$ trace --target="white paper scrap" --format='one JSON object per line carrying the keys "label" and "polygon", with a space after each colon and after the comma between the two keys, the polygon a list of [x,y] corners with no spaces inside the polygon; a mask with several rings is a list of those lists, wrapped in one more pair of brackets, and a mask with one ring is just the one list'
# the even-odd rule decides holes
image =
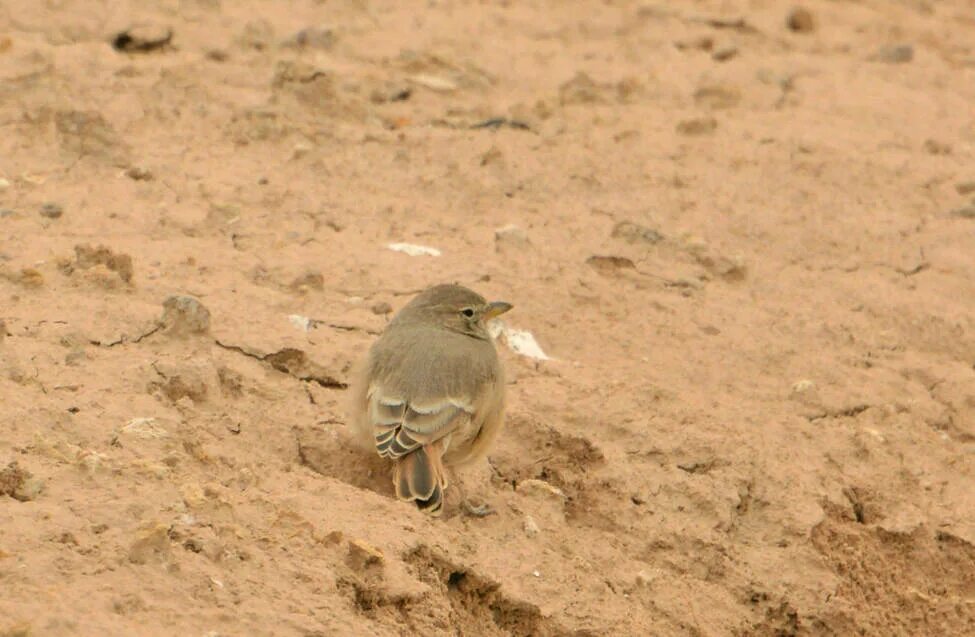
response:
{"label": "white paper scrap", "polygon": [[404,253],[411,256],[440,256],[441,254],[440,250],[430,247],[406,243],[392,243],[387,246],[391,250]]}
{"label": "white paper scrap", "polygon": [[501,320],[489,321],[487,328],[492,337],[496,339],[503,336],[506,343],[511,350],[520,355],[539,360],[552,360],[544,352],[538,344],[534,337],[529,331],[512,328],[504,324]]}
{"label": "white paper scrap", "polygon": [[288,316],[289,321],[297,328],[307,332],[312,326],[312,320],[311,318],[299,315],[293,314]]}

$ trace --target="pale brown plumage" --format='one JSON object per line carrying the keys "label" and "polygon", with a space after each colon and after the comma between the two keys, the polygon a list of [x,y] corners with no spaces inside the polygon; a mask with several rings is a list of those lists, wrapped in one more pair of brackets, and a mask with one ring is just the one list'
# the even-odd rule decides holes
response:
{"label": "pale brown plumage", "polygon": [[503,421],[504,385],[502,369],[485,321],[512,308],[504,302],[489,303],[473,291],[458,285],[437,285],[419,294],[396,315],[379,339],[371,347],[352,391],[354,424],[359,439],[378,454],[393,461],[393,485],[398,499],[416,502],[419,508],[437,516],[442,512],[444,491],[447,487],[445,465],[462,465],[483,456],[499,432]]}

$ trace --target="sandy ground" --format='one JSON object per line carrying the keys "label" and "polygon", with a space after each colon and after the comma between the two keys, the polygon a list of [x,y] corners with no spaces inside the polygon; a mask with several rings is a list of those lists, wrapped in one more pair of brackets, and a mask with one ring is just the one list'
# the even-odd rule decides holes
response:
{"label": "sandy ground", "polygon": [[[975,635],[975,17],[967,0],[814,1],[788,23],[791,4],[771,1],[631,2],[104,1],[12,0],[0,5],[0,515],[0,635]],[[443,520],[431,520],[393,498],[385,469],[347,443],[345,400],[350,369],[394,311],[422,287],[453,280],[514,304],[507,326],[530,331],[552,360],[534,361],[500,343],[509,377],[509,425],[488,461],[459,475]],[[463,513],[461,495],[490,504],[497,513],[482,519]],[[441,256],[411,256],[386,248],[393,241],[434,247]]]}

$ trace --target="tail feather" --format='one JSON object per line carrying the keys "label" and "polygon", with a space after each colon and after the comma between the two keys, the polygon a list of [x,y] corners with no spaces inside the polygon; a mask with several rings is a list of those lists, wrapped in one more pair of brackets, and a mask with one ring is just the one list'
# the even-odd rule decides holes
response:
{"label": "tail feather", "polygon": [[443,503],[443,493],[447,486],[441,456],[440,444],[420,447],[395,461],[393,481],[397,497],[405,501],[415,501],[420,509],[437,516],[441,511]]}

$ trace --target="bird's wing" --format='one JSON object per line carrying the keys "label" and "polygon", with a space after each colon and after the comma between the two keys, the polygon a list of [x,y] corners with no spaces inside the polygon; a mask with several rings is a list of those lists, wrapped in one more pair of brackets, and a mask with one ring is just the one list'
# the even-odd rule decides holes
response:
{"label": "bird's wing", "polygon": [[377,451],[382,457],[399,458],[421,446],[430,444],[448,435],[471,419],[474,410],[470,401],[449,397],[438,399],[415,400],[387,393],[380,386],[372,386],[368,395],[368,417],[373,429]]}

